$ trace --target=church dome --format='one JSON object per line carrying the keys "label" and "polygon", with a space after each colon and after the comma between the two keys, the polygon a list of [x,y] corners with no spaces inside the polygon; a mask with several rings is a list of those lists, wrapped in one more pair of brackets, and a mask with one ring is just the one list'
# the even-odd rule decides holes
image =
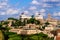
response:
{"label": "church dome", "polygon": [[43,15],[39,14],[34,16],[36,17],[34,18],[39,19],[43,19]]}

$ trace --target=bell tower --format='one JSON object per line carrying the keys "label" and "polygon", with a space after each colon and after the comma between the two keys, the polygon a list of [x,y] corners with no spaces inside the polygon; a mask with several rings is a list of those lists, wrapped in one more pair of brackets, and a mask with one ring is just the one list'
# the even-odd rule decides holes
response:
{"label": "bell tower", "polygon": [[50,12],[48,15],[49,20],[51,17]]}
{"label": "bell tower", "polygon": [[48,15],[47,21],[50,21],[51,19],[51,14],[49,12]]}

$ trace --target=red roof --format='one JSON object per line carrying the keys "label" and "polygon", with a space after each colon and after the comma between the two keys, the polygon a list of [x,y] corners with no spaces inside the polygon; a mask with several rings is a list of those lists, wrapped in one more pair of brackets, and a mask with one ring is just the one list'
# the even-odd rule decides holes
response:
{"label": "red roof", "polygon": [[56,40],[60,40],[60,36],[56,36]]}

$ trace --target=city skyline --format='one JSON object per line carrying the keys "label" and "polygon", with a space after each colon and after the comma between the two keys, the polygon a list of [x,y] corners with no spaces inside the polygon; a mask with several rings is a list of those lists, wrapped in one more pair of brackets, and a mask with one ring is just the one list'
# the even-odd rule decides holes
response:
{"label": "city skyline", "polygon": [[13,17],[18,18],[21,13],[23,12],[27,15],[31,15],[34,14],[34,15],[38,13],[38,12],[45,17],[47,17],[47,14],[50,13],[51,15],[52,17],[53,15],[53,18],[59,19],[60,15],[60,0],[0,0],[0,20],[5,20],[6,18]]}

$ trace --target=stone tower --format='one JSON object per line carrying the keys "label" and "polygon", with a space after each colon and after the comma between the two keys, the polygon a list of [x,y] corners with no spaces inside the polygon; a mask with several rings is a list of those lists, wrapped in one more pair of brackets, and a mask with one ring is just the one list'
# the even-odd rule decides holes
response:
{"label": "stone tower", "polygon": [[49,12],[47,20],[48,21],[52,20],[51,19],[51,14]]}

